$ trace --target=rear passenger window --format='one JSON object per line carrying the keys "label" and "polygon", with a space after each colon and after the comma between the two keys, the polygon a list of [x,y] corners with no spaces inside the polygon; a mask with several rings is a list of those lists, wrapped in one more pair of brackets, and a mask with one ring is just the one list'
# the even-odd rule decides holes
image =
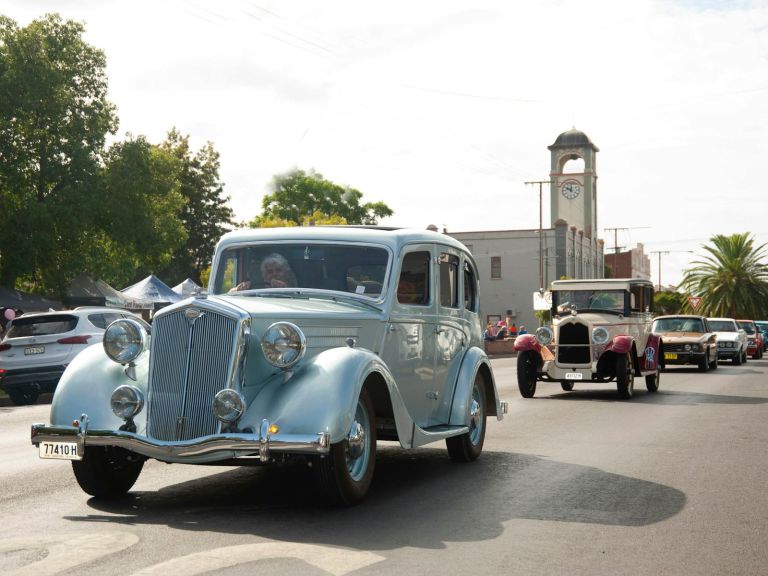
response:
{"label": "rear passenger window", "polygon": [[430,300],[430,273],[429,275],[430,252],[413,252],[405,255],[402,266],[398,284],[397,294],[398,302],[406,304],[417,305],[428,305]]}
{"label": "rear passenger window", "polygon": [[440,258],[440,302],[442,307],[459,308],[459,259],[457,256],[445,253],[441,253]]}
{"label": "rear passenger window", "polygon": [[88,319],[92,324],[98,328],[105,329],[107,324],[105,318],[105,314],[89,314]]}

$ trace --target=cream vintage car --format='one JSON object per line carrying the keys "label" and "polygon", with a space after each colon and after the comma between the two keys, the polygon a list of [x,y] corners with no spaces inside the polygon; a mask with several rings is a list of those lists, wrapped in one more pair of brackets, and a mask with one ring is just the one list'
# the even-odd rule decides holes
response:
{"label": "cream vintage car", "polygon": [[655,334],[659,334],[664,342],[663,353],[665,366],[674,365],[696,365],[700,371],[718,368],[718,359],[717,338],[708,321],[705,317],[694,315],[666,315],[654,318],[652,330]]}
{"label": "cream vintage car", "polygon": [[516,337],[514,347],[517,352],[517,380],[521,395],[526,398],[534,397],[538,381],[558,382],[565,391],[573,390],[574,384],[615,382],[618,394],[622,399],[630,399],[633,394],[635,377],[645,377],[646,387],[650,393],[658,390],[663,359],[659,354],[662,348],[662,339],[652,332],[653,285],[650,281],[637,279],[597,279],[593,280],[563,280],[553,282],[551,288],[551,307],[552,325],[539,327],[535,333]]}
{"label": "cream vintage car", "polygon": [[103,345],[87,349],[67,367],[53,399],[49,424],[32,425],[32,440],[42,458],[71,459],[75,477],[84,491],[98,497],[117,497],[132,488],[148,458],[171,463],[244,465],[298,463],[312,466],[317,482],[331,501],[345,506],[357,503],[367,494],[375,468],[377,440],[392,440],[409,449],[444,440],[452,461],[473,461],[482,453],[488,415],[501,419],[506,406],[499,399],[490,362],[484,351],[476,264],[465,246],[448,236],[428,231],[353,227],[301,227],[239,231],[226,234],[216,248],[208,292],[157,311],[149,334],[139,323],[123,319],[108,325]]}

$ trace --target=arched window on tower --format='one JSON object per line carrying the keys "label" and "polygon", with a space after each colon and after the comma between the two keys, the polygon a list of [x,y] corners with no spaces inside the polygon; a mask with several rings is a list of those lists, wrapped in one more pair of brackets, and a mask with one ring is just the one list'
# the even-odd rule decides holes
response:
{"label": "arched window on tower", "polygon": [[573,156],[569,159],[562,165],[562,174],[581,174],[585,172],[585,163],[583,158],[577,156]]}

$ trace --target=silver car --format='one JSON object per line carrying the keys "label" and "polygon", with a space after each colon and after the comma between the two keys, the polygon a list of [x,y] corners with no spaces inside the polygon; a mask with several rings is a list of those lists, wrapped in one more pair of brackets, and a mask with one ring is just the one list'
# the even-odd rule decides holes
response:
{"label": "silver car", "polygon": [[365,497],[374,473],[377,440],[393,440],[408,449],[443,440],[453,461],[474,461],[482,452],[488,415],[501,419],[506,405],[500,401],[490,363],[483,349],[476,266],[465,246],[450,237],[435,232],[347,227],[309,227],[239,231],[225,235],[216,248],[208,291],[158,311],[154,317],[151,336],[136,323],[125,319],[109,325],[102,347],[89,348],[65,371],[52,404],[50,425],[33,424],[32,439],[41,457],[71,459],[76,479],[86,493],[99,497],[117,497],[132,488],[146,459],[189,464],[243,464],[297,463],[310,465],[324,494],[334,503],[351,506]]}

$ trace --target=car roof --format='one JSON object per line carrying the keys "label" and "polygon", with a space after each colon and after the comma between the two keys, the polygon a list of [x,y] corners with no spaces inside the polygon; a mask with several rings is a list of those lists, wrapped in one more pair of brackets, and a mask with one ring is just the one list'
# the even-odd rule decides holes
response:
{"label": "car roof", "polygon": [[227,246],[246,243],[273,241],[304,241],[372,243],[388,246],[396,254],[403,245],[415,243],[437,243],[452,246],[468,253],[467,248],[459,241],[448,235],[424,229],[376,227],[372,226],[348,226],[320,226],[242,229],[227,233],[220,240],[216,249],[216,253]]}
{"label": "car roof", "polygon": [[663,319],[673,318],[696,319],[707,319],[703,316],[699,315],[674,314],[673,314],[671,315],[666,315],[658,316],[654,317],[654,320]]}
{"label": "car roof", "polygon": [[588,279],[566,280],[557,280],[552,282],[552,290],[587,290],[599,288],[600,289],[625,289],[629,286],[634,285],[640,285],[653,287],[654,285],[650,280],[633,278],[620,278],[612,279]]}

